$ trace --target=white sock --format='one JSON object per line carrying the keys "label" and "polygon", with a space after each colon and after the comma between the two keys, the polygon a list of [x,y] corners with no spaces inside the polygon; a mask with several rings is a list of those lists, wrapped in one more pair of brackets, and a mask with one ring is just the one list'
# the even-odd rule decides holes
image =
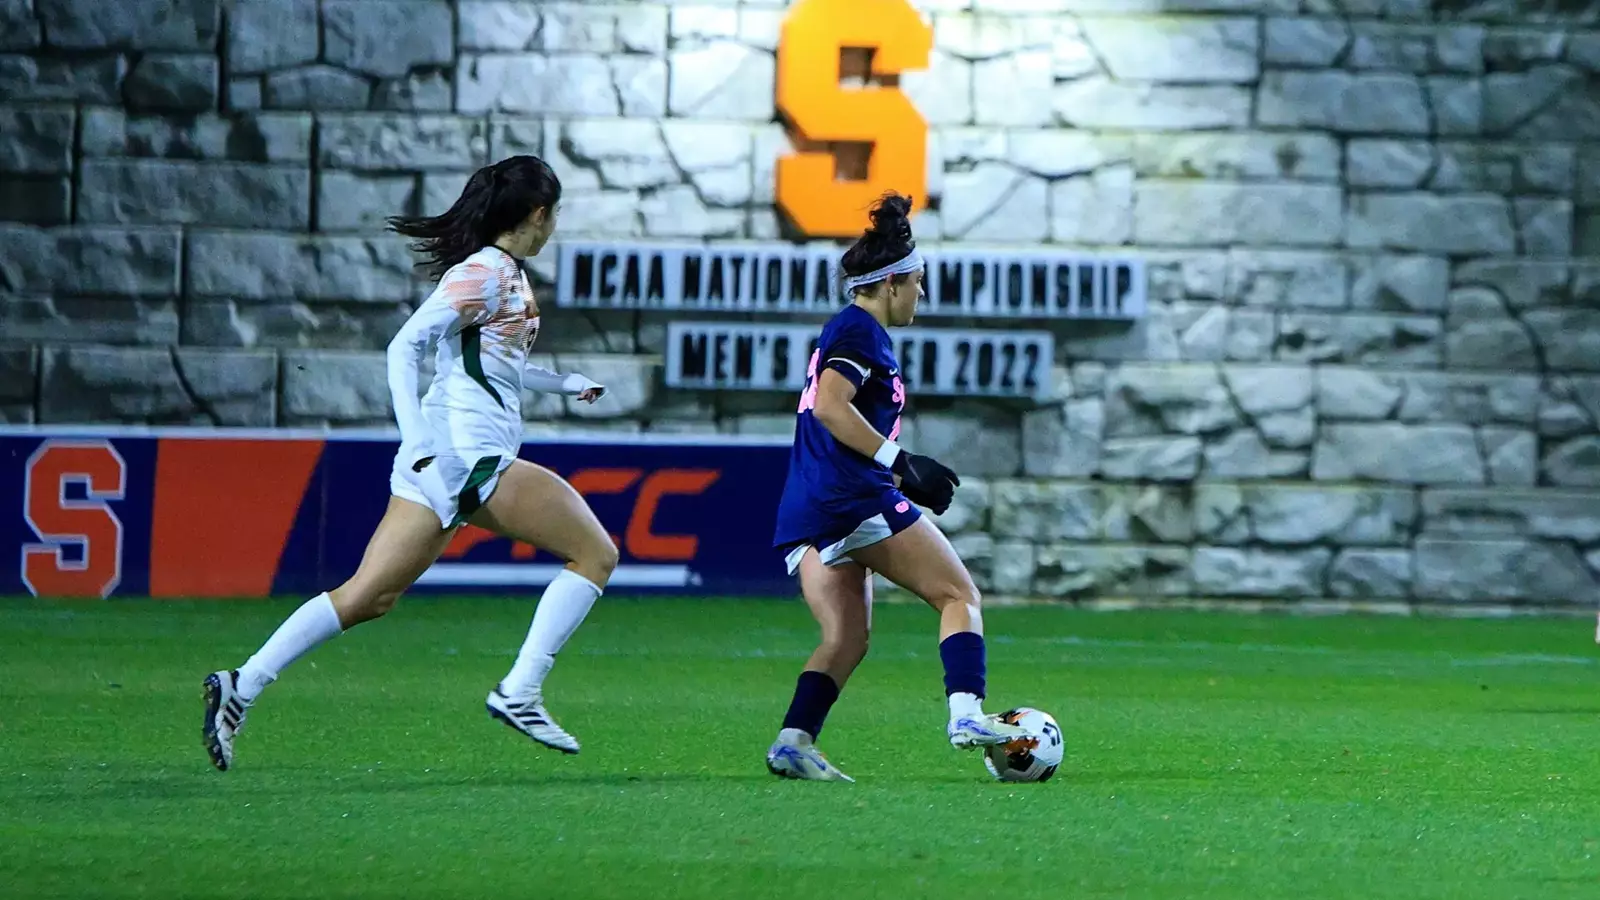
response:
{"label": "white sock", "polygon": [[792,747],[809,747],[814,743],[811,735],[799,729],[791,728],[785,728],[780,730],[778,737],[778,743]]}
{"label": "white sock", "polygon": [[952,720],[963,718],[980,718],[984,715],[981,704],[981,699],[974,694],[963,692],[955,692],[948,696],[949,706]]}
{"label": "white sock", "polygon": [[556,576],[543,593],[536,609],[528,634],[510,671],[501,682],[501,690],[509,696],[540,692],[544,681],[554,663],[554,657],[580,625],[602,592],[601,588],[575,572],[565,569]]}
{"label": "white sock", "polygon": [[288,617],[253,656],[239,669],[237,692],[247,701],[253,701],[266,686],[276,680],[282,669],[313,648],[342,633],[342,627],[337,613],[328,594],[324,593],[307,601]]}

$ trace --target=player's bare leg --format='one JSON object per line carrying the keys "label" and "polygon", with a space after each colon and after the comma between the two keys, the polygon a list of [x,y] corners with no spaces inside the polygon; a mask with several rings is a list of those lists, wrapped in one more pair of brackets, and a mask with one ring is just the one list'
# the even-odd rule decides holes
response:
{"label": "player's bare leg", "polygon": [[491,715],[539,743],[567,753],[578,753],[579,742],[560,727],[543,706],[543,685],[558,652],[576,630],[603,591],[617,563],[618,550],[585,501],[568,483],[547,469],[519,459],[501,474],[499,486],[471,520],[474,524],[554,554],[568,564],[545,590],[535,611],[530,630],[509,673],[489,695],[485,703]]}
{"label": "player's bare leg", "polygon": [[803,596],[821,630],[821,641],[798,680],[795,693],[776,742],[769,749],[767,759],[769,771],[786,778],[852,781],[831,764],[813,745],[827,715],[849,677],[866,655],[870,630],[872,596],[870,574],[863,566],[850,561],[836,566],[825,566],[815,548],[807,549],[798,569]]}
{"label": "player's bare leg", "polygon": [[245,721],[246,712],[266,686],[276,680],[282,670],[306,652],[357,624],[381,617],[392,609],[401,594],[440,556],[455,530],[442,528],[438,516],[425,506],[392,495],[384,516],[371,537],[356,574],[338,588],[307,601],[285,620],[261,648],[238,669],[214,672],[205,679],[204,744],[215,768],[225,771],[232,765],[234,740]]}
{"label": "player's bare leg", "polygon": [[964,749],[1001,743],[1027,736],[1025,730],[983,714],[982,701],[986,693],[986,654],[982,633],[981,597],[971,577],[944,534],[925,517],[883,541],[851,552],[852,559],[920,597],[940,613],[940,650],[950,711],[947,735],[952,746]]}

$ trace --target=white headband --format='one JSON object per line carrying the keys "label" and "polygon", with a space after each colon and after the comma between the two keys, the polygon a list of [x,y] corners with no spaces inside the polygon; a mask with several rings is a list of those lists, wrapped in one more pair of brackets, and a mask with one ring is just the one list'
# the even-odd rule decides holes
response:
{"label": "white headband", "polygon": [[925,261],[918,251],[912,250],[907,256],[887,266],[859,276],[846,277],[843,282],[844,300],[849,303],[854,292],[863,286],[887,279],[892,276],[908,274],[923,270],[925,266]]}

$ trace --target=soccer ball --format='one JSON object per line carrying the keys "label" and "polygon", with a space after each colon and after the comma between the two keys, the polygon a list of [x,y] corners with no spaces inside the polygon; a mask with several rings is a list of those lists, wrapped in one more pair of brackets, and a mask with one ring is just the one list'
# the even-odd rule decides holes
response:
{"label": "soccer ball", "polygon": [[1031,737],[985,748],[984,760],[986,768],[997,780],[1004,782],[1043,782],[1049,780],[1056,771],[1064,756],[1064,739],[1059,725],[1049,714],[1037,709],[1019,707],[998,715],[999,720],[1027,729]]}

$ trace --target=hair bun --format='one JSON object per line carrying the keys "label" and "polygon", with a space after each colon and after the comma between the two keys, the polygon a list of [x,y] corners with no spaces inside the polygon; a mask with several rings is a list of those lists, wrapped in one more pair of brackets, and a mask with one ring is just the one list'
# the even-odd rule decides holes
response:
{"label": "hair bun", "polygon": [[884,195],[868,212],[872,225],[868,230],[868,234],[897,241],[909,242],[913,236],[909,217],[912,206],[912,198],[892,192]]}

